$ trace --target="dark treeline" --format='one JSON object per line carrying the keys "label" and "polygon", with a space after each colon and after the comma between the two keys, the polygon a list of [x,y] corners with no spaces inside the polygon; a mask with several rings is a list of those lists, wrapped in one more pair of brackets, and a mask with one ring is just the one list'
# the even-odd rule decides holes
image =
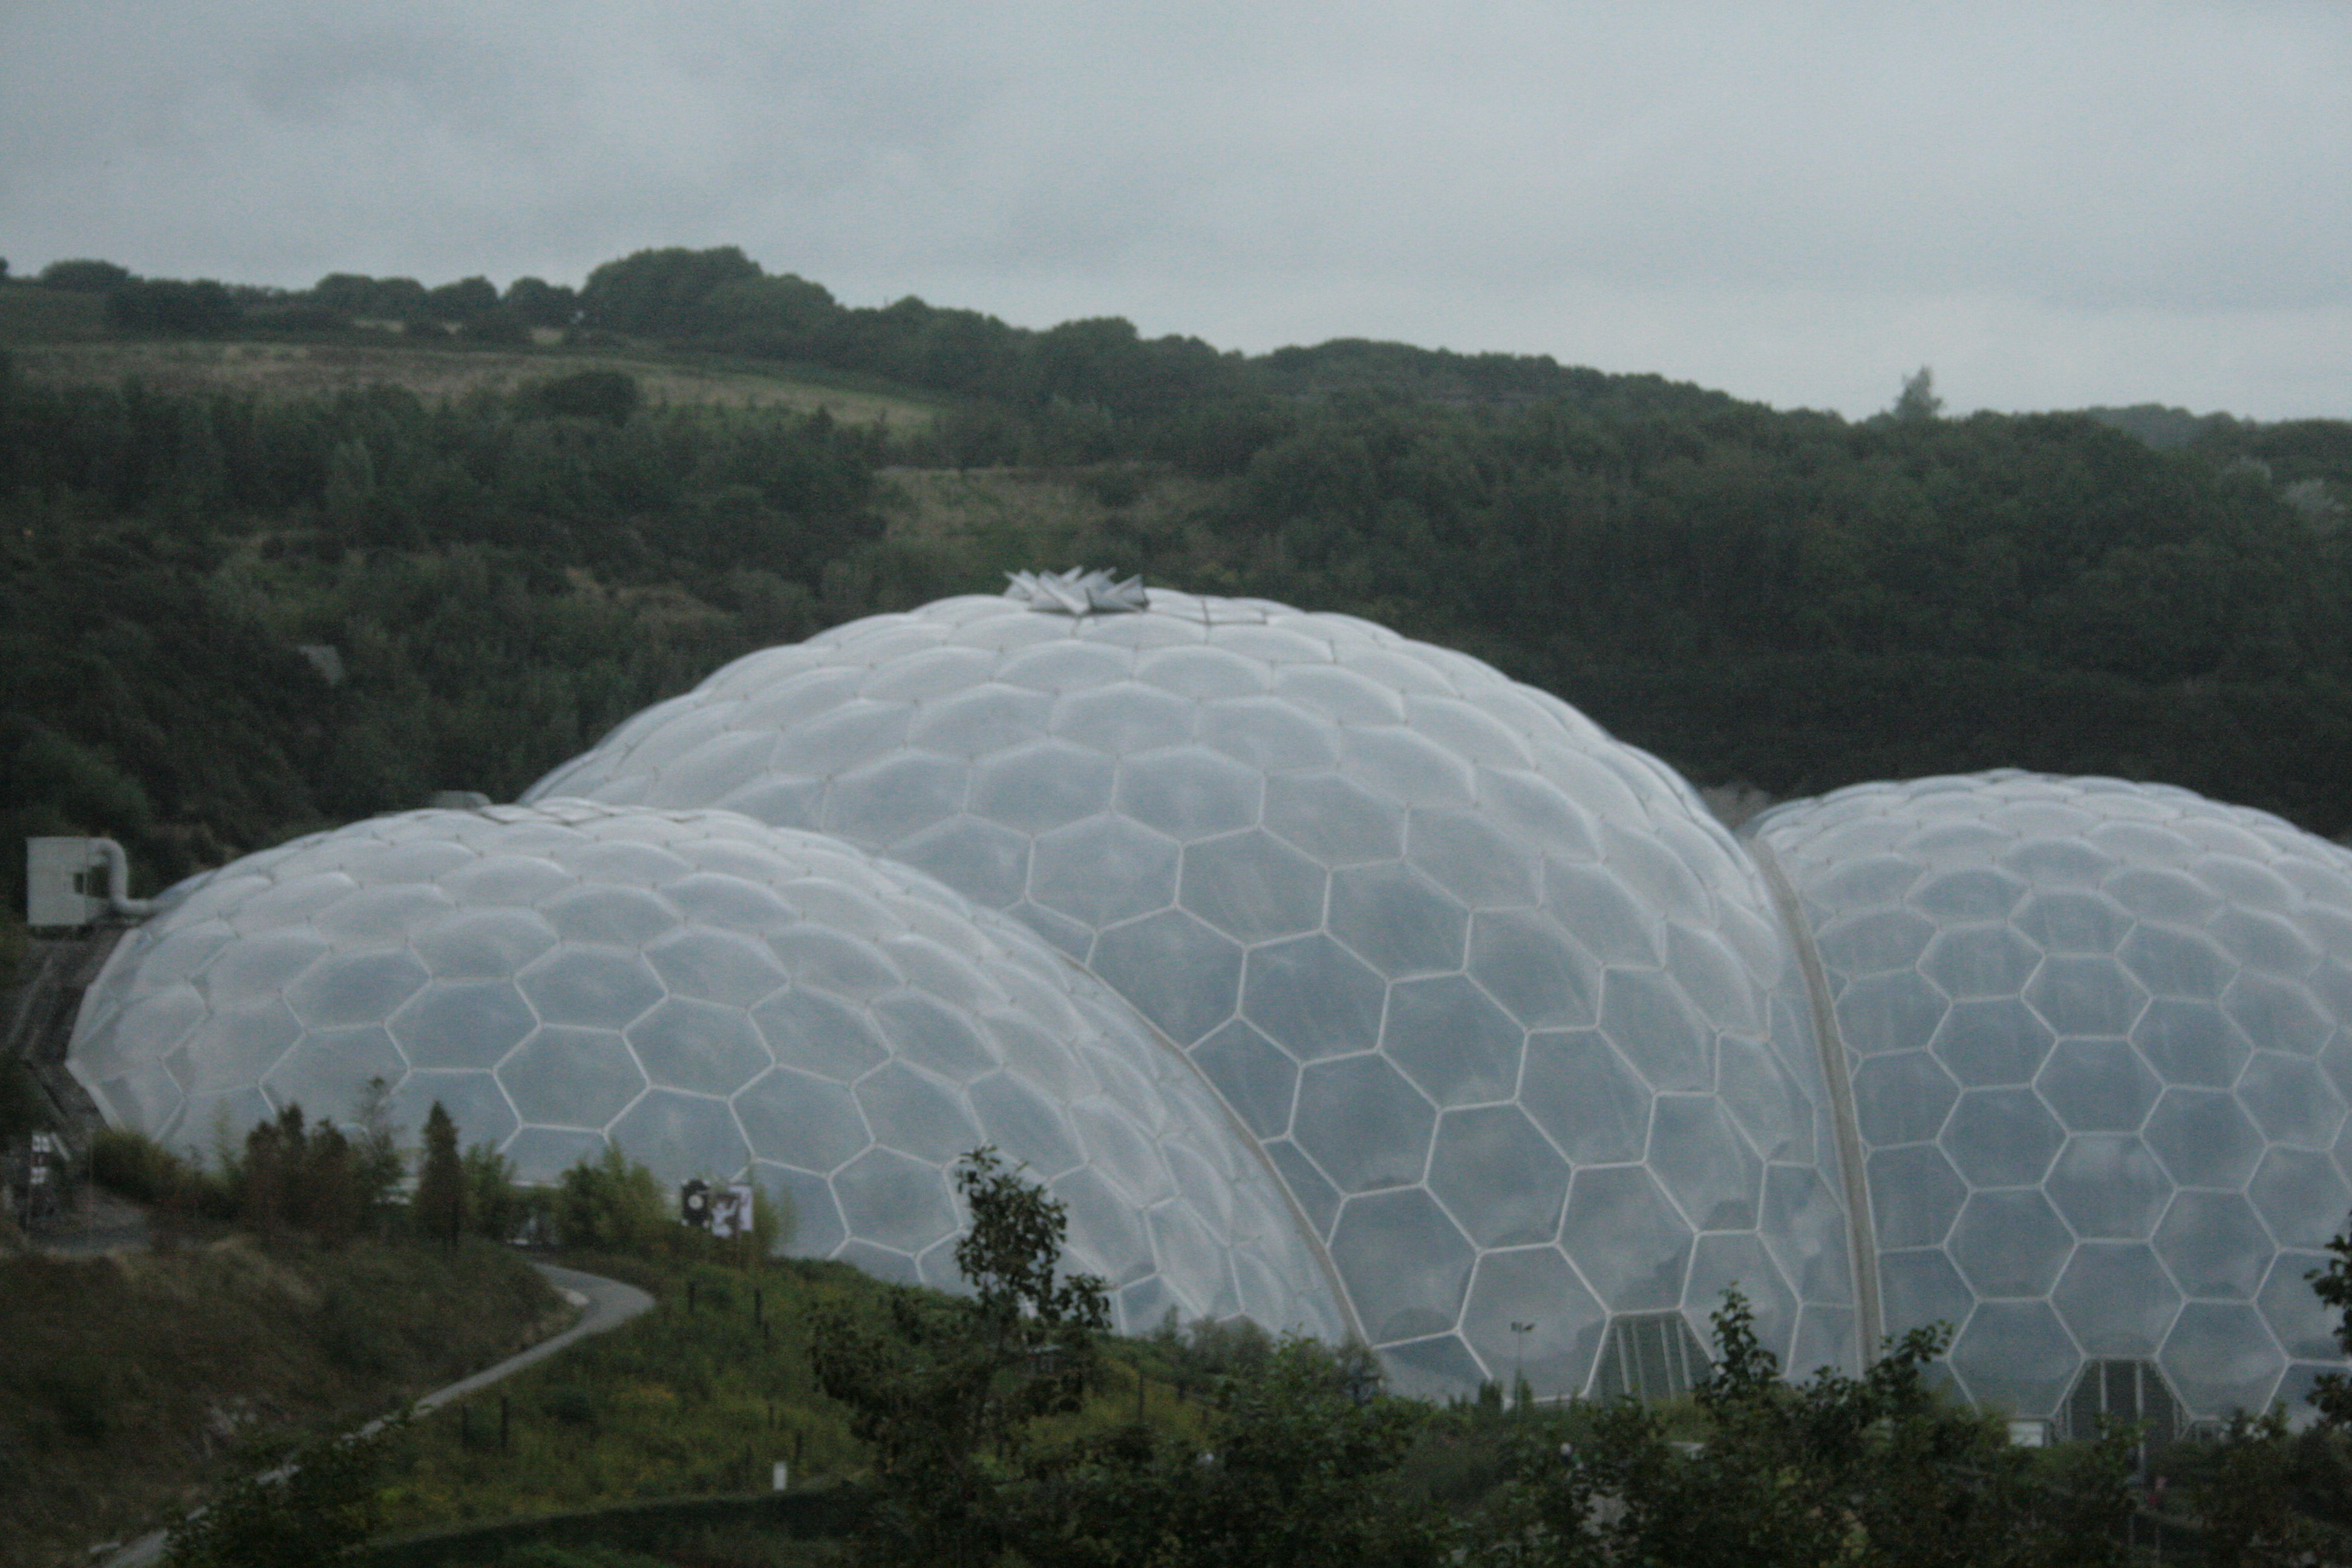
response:
{"label": "dark treeline", "polygon": [[390,388],[303,403],[26,385],[0,363],[0,658],[9,698],[0,716],[0,813],[9,835],[104,831],[130,845],[147,879],[165,880],[298,831],[422,802],[436,788],[473,788],[502,798],[638,707],[691,683],[723,659],[871,609],[890,570],[869,500],[877,437],[815,416],[640,408],[628,378],[594,371],[552,379],[519,395],[434,407]]}
{"label": "dark treeline", "polygon": [[1743,407],[1606,418],[1552,403],[1509,414],[1360,404],[1327,408],[1257,455],[1214,523],[1215,550],[1250,591],[1307,605],[1347,606],[1472,651],[1563,696],[1705,780],[1744,779],[1782,795],[1863,780],[2001,765],[2158,778],[2277,810],[2332,835],[2352,821],[2352,791],[2339,763],[2352,739],[2352,552],[2334,514],[2298,507],[2253,463],[2158,451],[2077,415],[1869,422]]}
{"label": "dark treeline", "polygon": [[[728,249],[646,251],[598,268],[581,288],[331,277],[301,294],[142,279],[105,262],[57,263],[32,288],[103,296],[118,333],[171,332],[138,310],[194,296],[250,331],[367,331],[346,321],[507,321],[596,349],[811,364],[929,394],[943,411],[924,426],[885,431],[779,414],[650,406],[625,374],[572,370],[551,345],[548,377],[515,394],[432,405],[381,386],[303,401],[38,384],[0,368],[0,806],[9,834],[103,830],[125,840],[149,885],[297,831],[471,787],[505,798],[641,705],[684,688],[730,657],[859,615],[994,584],[998,569],[1082,563],[1369,616],[1475,652],[1709,783],[1741,780],[1784,795],[1872,778],[2004,765],[2165,780],[2276,811],[2330,836],[2352,824],[2352,423],[2260,424],[2157,408],[1938,418],[1926,384],[1876,419],[1773,410],[1661,379],[1349,340],[1251,358],[1099,319],[1034,331],[912,300],[861,310]],[[1049,469],[1093,494],[1092,520],[1072,532],[1022,523],[884,537],[879,487],[891,466]]]}

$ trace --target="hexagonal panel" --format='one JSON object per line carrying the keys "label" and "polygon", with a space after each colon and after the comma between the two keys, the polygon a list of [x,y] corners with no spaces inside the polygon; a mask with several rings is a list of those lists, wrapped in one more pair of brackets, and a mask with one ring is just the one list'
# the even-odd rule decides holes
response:
{"label": "hexagonal panel", "polygon": [[2074,1247],[2074,1239],[2047,1198],[2041,1192],[2030,1189],[1976,1193],[1965,1204],[1951,1234],[1948,1250],[1958,1268],[1980,1297],[2024,1297],[2047,1295]]}
{"label": "hexagonal panel", "polygon": [[1260,1137],[1276,1137],[1289,1131],[1299,1069],[1290,1057],[1245,1021],[1234,1020],[1192,1048],[1192,1058],[1243,1121]]}
{"label": "hexagonal panel", "polygon": [[609,1124],[648,1084],[618,1032],[547,1025],[501,1063],[497,1073],[523,1123],[600,1129]]}
{"label": "hexagonal panel", "polygon": [[1115,757],[1181,744],[1192,738],[1199,708],[1193,701],[1129,680],[1092,689],[1067,694],[1057,700],[1050,727],[1055,736]]}
{"label": "hexagonal panel", "polygon": [[1436,1118],[1435,1109],[1385,1058],[1369,1054],[1308,1064],[1302,1072],[1294,1124],[1296,1139],[1343,1193],[1355,1193],[1421,1180]]}
{"label": "hexagonal panel", "polygon": [[637,953],[615,949],[564,946],[523,970],[517,982],[542,1021],[612,1028],[625,1026],[659,1001],[665,994],[657,977]]}
{"label": "hexagonal panel", "polygon": [[1892,1249],[1940,1245],[1945,1239],[1969,1191],[1941,1150],[1933,1144],[1916,1144],[1902,1148],[1875,1150],[1868,1157],[1868,1184],[1878,1245]]}
{"label": "hexagonal panel", "polygon": [[2333,1235],[2346,1228],[2346,1214],[2352,1209],[2352,1189],[2326,1154],[2273,1146],[2265,1153],[2248,1187],[2248,1195],[2281,1247],[2322,1248]]}
{"label": "hexagonal panel", "polygon": [[1884,1252],[1879,1261],[1883,1308],[1887,1332],[1896,1335],[1941,1322],[1956,1330],[1965,1325],[1975,1308],[1975,1296],[1942,1248]]}
{"label": "hexagonal panel", "polygon": [[1246,957],[1242,1004],[1244,1016],[1300,1060],[1307,1061],[1370,1048],[1378,1039],[1385,993],[1380,976],[1328,936],[1318,933],[1253,949]]}
{"label": "hexagonal panel", "polygon": [[2344,1121],[2345,1101],[2326,1072],[2314,1060],[2273,1050],[2256,1050],[2242,1073],[2235,1090],[2240,1103],[2270,1140],[2312,1147],[2332,1146]]}
{"label": "hexagonal panel", "polygon": [[1101,752],[1057,741],[1049,741],[995,753],[982,760],[973,770],[971,795],[971,810],[979,816],[1026,834],[1042,833],[1108,810],[1117,764]]}
{"label": "hexagonal panel", "polygon": [[357,1110],[352,1086],[377,1079],[396,1083],[407,1070],[407,1065],[383,1027],[366,1027],[310,1032],[283,1055],[261,1079],[261,1086],[277,1105],[300,1105],[315,1120],[344,1121]]}
{"label": "hexagonal panel", "polygon": [[1528,847],[1478,816],[1458,811],[1416,810],[1410,815],[1409,857],[1413,866],[1467,907],[1485,908],[1533,907],[1539,896],[1539,858]]}
{"label": "hexagonal panel", "polygon": [[2047,1191],[2077,1235],[2086,1239],[2137,1240],[2148,1237],[2172,1194],[2173,1184],[2146,1144],[2136,1135],[2090,1132],[2071,1138],[2047,1179]]}
{"label": "hexagonal panel", "polygon": [[1394,863],[1339,868],[1331,874],[1329,931],[1374,966],[1391,977],[1459,970],[1463,965],[1469,913],[1466,908],[1408,865]]}
{"label": "hexagonal panel", "polygon": [[1491,1106],[1449,1111],[1440,1118],[1430,1164],[1429,1184],[1437,1197],[1481,1247],[1499,1247],[1549,1242],[1557,1235],[1570,1177],[1568,1167],[1517,1107]]}
{"label": "hexagonal panel", "polygon": [[1426,1191],[1410,1188],[1351,1199],[1343,1208],[1332,1238],[1330,1252],[1368,1331],[1378,1341],[1406,1339],[1452,1329],[1459,1315],[1475,1260],[1475,1250]]}
{"label": "hexagonal panel", "polygon": [[495,1075],[478,1071],[427,1071],[412,1073],[395,1088],[388,1106],[389,1119],[400,1125],[423,1125],[434,1102],[440,1102],[454,1123],[461,1148],[481,1143],[499,1146],[517,1130],[518,1120]]}
{"label": "hexagonal panel", "polygon": [[2143,1136],[2180,1185],[2221,1188],[2241,1187],[2252,1174],[2263,1149],[2261,1136],[2232,1096],[2218,1090],[2174,1089],[2165,1090],[2148,1119]]}
{"label": "hexagonal panel", "polygon": [[1261,830],[1255,830],[1189,846],[1184,851],[1178,895],[1181,905],[1231,937],[1248,942],[1302,932],[1322,924],[1328,875],[1318,863]]}
{"label": "hexagonal panel", "polygon": [[1211,701],[1204,706],[1197,729],[1202,744],[1250,767],[1267,773],[1320,772],[1337,765],[1339,756],[1336,735],[1328,722],[1275,698],[1237,698]]}
{"label": "hexagonal panel", "polygon": [[1612,970],[1603,977],[1601,1031],[1622,1052],[1653,1088],[1662,1090],[1695,1090],[1712,1087],[1709,1033],[1666,974],[1648,972]]}
{"label": "hexagonal panel", "polygon": [[832,1184],[848,1229],[853,1235],[910,1255],[955,1232],[956,1215],[944,1176],[934,1165],[892,1150],[877,1148],[866,1151],[834,1176]]}
{"label": "hexagonal panel", "polygon": [[2067,953],[2113,952],[2133,925],[2131,918],[2103,894],[2081,890],[2043,889],[2030,894],[2014,917],[2016,930],[2046,952]]}
{"label": "hexagonal panel", "polygon": [[671,995],[739,1006],[752,1005],[785,986],[789,977],[762,942],[727,931],[695,926],[647,946],[645,955]]}
{"label": "hexagonal panel", "polygon": [[1834,1005],[1838,1030],[1853,1050],[1862,1053],[1923,1047],[1933,1039],[1945,1016],[1948,1000],[1927,981],[1914,972],[1904,971],[1856,980],[1839,994]]}
{"label": "hexagonal panel", "polygon": [[2015,910],[2028,889],[2025,883],[2016,877],[1986,867],[1932,871],[1912,885],[1904,901],[1944,923],[2005,920]]}
{"label": "hexagonal panel", "polygon": [[[1536,1398],[1569,1397],[1584,1392],[1606,1321],[1605,1311],[1554,1248],[1540,1247],[1486,1253],[1479,1260],[1462,1315],[1462,1331],[1484,1363],[1487,1377],[1499,1381],[1523,1375]],[[1512,1331],[1514,1322],[1532,1325],[1523,1332]]]}
{"label": "hexagonal panel", "polygon": [[586,886],[569,891],[547,904],[541,911],[562,939],[635,948],[677,929],[681,921],[676,909],[648,889],[623,886]]}
{"label": "hexagonal panel", "polygon": [[2057,1035],[2122,1036],[2128,1033],[2148,999],[2147,992],[2113,961],[2095,956],[2051,955],[2025,988],[2025,998]]}
{"label": "hexagonal panel", "polygon": [[872,1005],[872,1014],[886,1037],[904,1059],[952,1080],[961,1081],[990,1070],[998,1064],[987,1038],[966,1010],[927,994],[912,993],[881,998]]}
{"label": "hexagonal panel", "polygon": [[1537,1032],[1528,1037],[1519,1103],[1570,1160],[1580,1165],[1616,1163],[1638,1160],[1646,1147],[1653,1093],[1599,1030]]}
{"label": "hexagonal panel", "polygon": [[1259,819],[1261,778],[1254,770],[1209,751],[1196,747],[1125,758],[1119,764],[1114,799],[1115,808],[1137,821],[1182,841],[1234,832],[1251,826]]}
{"label": "hexagonal panel", "polygon": [[1265,784],[1264,824],[1268,830],[1326,865],[1338,866],[1393,859],[1402,855],[1405,814],[1402,805],[1342,775],[1317,774],[1270,777]]}
{"label": "hexagonal panel", "polygon": [[846,1082],[884,1059],[889,1051],[862,1013],[842,1002],[803,985],[796,985],[754,1009],[751,1016],[775,1061]]}
{"label": "hexagonal panel", "polygon": [[2004,1405],[2021,1415],[2046,1416],[2053,1413],[2079,1367],[2080,1359],[2053,1308],[2047,1302],[1998,1301],[1982,1303],[1953,1345],[1949,1362],[1976,1401]]}
{"label": "hexagonal panel", "polygon": [[1998,925],[1947,929],[1938,933],[1921,958],[1919,970],[1948,995],[1956,999],[2012,996],[2026,985],[2041,962],[2042,953],[2010,926]]}
{"label": "hexagonal panel", "polygon": [[2053,1305],[2084,1350],[2092,1356],[2149,1358],[2155,1356],[2183,1300],[2147,1246],[2093,1241],[2078,1247],[2053,1292]]}
{"label": "hexagonal panel", "polygon": [[1718,1102],[1709,1096],[1661,1094],[1654,1103],[1649,1163],[1652,1170],[1696,1230],[1741,1230],[1755,1226],[1763,1171],[1762,1163],[1738,1136]]}
{"label": "hexagonal panel", "polygon": [[1381,1035],[1382,1050],[1436,1103],[1443,1106],[1496,1100],[1511,1097],[1518,1083],[1521,1049],[1526,1036],[1520,1026],[1464,976],[1444,976],[1394,984],[1390,989],[1387,1019]]}
{"label": "hexagonal panel", "polygon": [[2020,999],[2008,997],[1954,1002],[1935,1035],[1930,1047],[1960,1085],[1972,1088],[2030,1083],[2041,1069],[2055,1039],[2048,1028]]}
{"label": "hexagonal panel", "polygon": [[1041,1093],[1009,1074],[992,1074],[971,1084],[968,1093],[989,1141],[1012,1159],[1024,1163],[1038,1175],[1051,1177],[1077,1165],[1084,1157],[1063,1113]]}
{"label": "hexagonal panel", "polygon": [[1028,837],[999,824],[971,816],[958,816],[891,846],[892,858],[932,875],[976,902],[989,908],[1006,909],[1024,897],[1030,877],[1031,842]]}
{"label": "hexagonal panel", "polygon": [[1816,938],[1816,948],[1823,963],[1837,974],[1853,977],[1914,969],[1937,931],[1934,922],[1916,911],[1897,908],[1866,907],[1824,924]]}
{"label": "hexagonal panel", "polygon": [[1184,910],[1171,910],[1102,931],[1095,942],[1091,967],[1173,1040],[1184,1045],[1200,1038],[1234,1015],[1244,961],[1241,945]]}
{"label": "hexagonal panel", "polygon": [[1169,906],[1174,900],[1181,855],[1177,842],[1116,816],[1090,819],[1042,836],[1034,842],[1029,893],[1037,903],[1098,928]]}
{"label": "hexagonal panel", "polygon": [[2041,1182],[2064,1139],[2063,1131],[2031,1089],[1971,1089],[1962,1094],[1947,1124],[1940,1142],[1955,1165],[1972,1184],[1979,1186],[2030,1185]]}
{"label": "hexagonal panel", "polygon": [[625,1031],[625,1037],[653,1085],[720,1098],[733,1094],[771,1066],[772,1059],[749,1017],[740,1009],[672,997],[662,1002]]}
{"label": "hexagonal panel", "polygon": [[2058,1044],[2035,1085],[2070,1131],[2130,1131],[2138,1130],[2161,1094],[2162,1084],[2130,1047],[2116,1040],[2068,1040]]}
{"label": "hexagonal panel", "polygon": [[1534,911],[1499,910],[1478,913],[1471,926],[1467,959],[1469,974],[1524,1026],[1533,1029],[1584,1026],[1596,1021],[1601,966],[1567,937],[1550,915]]}
{"label": "hexagonal panel", "polygon": [[2264,1409],[2285,1363],[2257,1310],[2250,1304],[2229,1304],[2191,1301],[2181,1310],[2161,1354],[2160,1364],[2194,1415],[2213,1417],[2236,1409]]}
{"label": "hexagonal panel", "polygon": [[919,752],[889,755],[842,773],[827,781],[821,817],[824,830],[860,843],[887,846],[959,814],[964,807],[971,782],[969,765],[950,758]]}
{"label": "hexagonal panel", "polygon": [[2131,1043],[2167,1082],[2196,1089],[2225,1089],[2234,1082],[2254,1047],[2211,1002],[2180,1002],[2168,996],[2156,996],[2131,1031]]}
{"label": "hexagonal panel", "polygon": [[1959,1088],[1935,1056],[1922,1049],[1885,1053],[1864,1059],[1853,1069],[1852,1079],[1857,1119],[1864,1137],[1874,1146],[1932,1141],[1941,1130],[1959,1095]]}
{"label": "hexagonal panel", "polygon": [[2236,1193],[2182,1192],[2175,1196],[2155,1235],[2154,1247],[2182,1289],[2191,1297],[2244,1300],[2252,1295],[2263,1277],[2273,1251],[2273,1243],[2247,1199]]}
{"label": "hexagonal panel", "polygon": [[2201,933],[2144,922],[2133,929],[2117,948],[2117,955],[2133,975],[2152,994],[2165,998],[2217,999],[2236,973],[2239,966]]}
{"label": "hexagonal panel", "polygon": [[430,976],[410,952],[404,949],[341,953],[318,961],[284,990],[286,1002],[308,1027],[319,1028],[371,1024],[382,1020],[425,985]]}
{"label": "hexagonal panel", "polygon": [[411,1065],[420,1068],[491,1068],[537,1027],[537,1019],[512,982],[502,980],[436,982],[393,1016],[389,1029]]}
{"label": "hexagonal panel", "polygon": [[1561,1229],[1561,1247],[1612,1312],[1662,1310],[1680,1304],[1692,1244],[1692,1233],[1649,1173],[1639,1166],[1579,1170],[1574,1173]]}

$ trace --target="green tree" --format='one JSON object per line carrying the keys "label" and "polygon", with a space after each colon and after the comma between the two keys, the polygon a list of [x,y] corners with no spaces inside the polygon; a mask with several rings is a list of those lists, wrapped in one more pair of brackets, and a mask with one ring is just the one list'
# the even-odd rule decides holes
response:
{"label": "green tree", "polygon": [[106,294],[132,282],[133,276],[129,269],[109,261],[86,258],[56,260],[44,268],[37,278],[41,285],[47,288],[76,292]]}
{"label": "green tree", "polygon": [[413,1226],[420,1236],[445,1239],[453,1247],[466,1226],[467,1189],[467,1173],[459,1152],[457,1127],[437,1098],[429,1110],[422,1131],[423,1146],[418,1178],[410,1204]]}
{"label": "green tree", "polygon": [[1894,419],[1905,423],[1927,423],[1939,418],[1944,401],[1934,392],[1932,368],[1923,365],[1918,371],[1904,379],[1900,393],[1892,409]]}
{"label": "green tree", "polygon": [[576,291],[568,287],[551,285],[535,277],[518,278],[509,284],[502,300],[507,310],[518,319],[530,326],[562,327],[570,324],[578,308]]}
{"label": "green tree", "polygon": [[883,1319],[834,1306],[813,1316],[811,1358],[820,1387],[849,1408],[852,1433],[869,1447],[879,1497],[874,1530],[890,1553],[908,1561],[992,1563],[1008,1537],[1010,1482],[1036,1420],[1076,1410],[1097,1369],[1097,1339],[1109,1322],[1102,1283],[1092,1276],[1059,1272],[1067,1220],[1064,1206],[986,1147],[968,1154],[954,1174],[971,1217],[954,1254],[972,1296],[954,1299],[902,1288],[891,1291]]}
{"label": "green tree", "polygon": [[[2331,1258],[2325,1268],[2306,1275],[2316,1296],[2337,1315],[2334,1332],[2338,1347],[2352,1358],[2352,1226],[2332,1237],[2326,1247]],[[2340,1371],[2320,1373],[2308,1398],[2328,1426],[2337,1429],[2352,1427],[2352,1380]]]}
{"label": "green tree", "polygon": [[466,1148],[462,1160],[466,1221],[474,1233],[494,1241],[504,1242],[513,1239],[530,1210],[529,1200],[517,1184],[515,1167],[493,1144],[480,1142]]}
{"label": "green tree", "polygon": [[277,1466],[233,1483],[203,1510],[182,1521],[168,1534],[164,1561],[172,1568],[323,1568],[342,1559],[374,1532],[380,1515],[378,1484],[388,1442],[406,1422],[397,1416],[368,1431],[331,1437],[287,1452]]}
{"label": "green tree", "polygon": [[620,1150],[608,1144],[599,1158],[583,1158],[563,1173],[555,1202],[554,1219],[561,1244],[568,1248],[643,1254],[656,1250],[677,1227],[670,1218],[661,1190],[649,1169],[626,1158]]}
{"label": "green tree", "polygon": [[2032,1452],[2011,1446],[1996,1418],[1943,1401],[1926,1376],[1946,1339],[1942,1329],[1914,1331],[1857,1378],[1826,1369],[1800,1385],[1781,1381],[1777,1358],[1758,1342],[1748,1304],[1733,1291],[1714,1317],[1717,1363],[1695,1394],[1706,1431],[1697,1446],[1675,1444],[1657,1410],[1627,1401],[1603,1411],[1567,1463],[1537,1447],[1521,1456],[1520,1479],[1500,1513],[1517,1523],[1499,1554],[1563,1563],[1661,1563],[1681,1568],[1803,1568],[1832,1563],[1906,1568],[2037,1568],[2121,1563],[2129,1496],[2125,1485],[2130,1433],[2115,1433],[2053,1475],[2039,1472]]}
{"label": "green tree", "polygon": [[485,277],[475,276],[436,287],[427,292],[425,306],[427,315],[433,320],[454,323],[465,323],[496,311],[499,304],[499,291]]}

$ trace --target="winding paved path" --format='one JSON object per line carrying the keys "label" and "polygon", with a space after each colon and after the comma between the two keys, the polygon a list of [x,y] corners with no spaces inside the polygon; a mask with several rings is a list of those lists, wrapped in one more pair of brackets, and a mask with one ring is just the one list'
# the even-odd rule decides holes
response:
{"label": "winding paved path", "polygon": [[[545,1263],[531,1263],[570,1301],[585,1309],[574,1325],[465,1379],[419,1397],[413,1407],[423,1415],[499,1381],[564,1349],[584,1337],[611,1330],[650,1310],[656,1302],[646,1291],[619,1281]],[[160,1529],[136,1540],[107,1560],[104,1568],[142,1568],[161,1559],[169,1531]],[[361,1429],[371,1433],[383,1424],[380,1419]]]}

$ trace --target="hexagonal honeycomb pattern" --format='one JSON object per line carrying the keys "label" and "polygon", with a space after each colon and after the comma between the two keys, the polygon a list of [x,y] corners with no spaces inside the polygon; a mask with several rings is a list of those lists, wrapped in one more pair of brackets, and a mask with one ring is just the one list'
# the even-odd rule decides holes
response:
{"label": "hexagonal honeycomb pattern", "polygon": [[2338,1360],[2304,1278],[2352,1205],[2352,856],[2271,816],[2169,787],[2002,773],[1852,788],[1765,813],[1749,830],[1772,850],[1801,900],[1849,1061],[1890,1332],[1944,1317],[1958,1330],[1951,1366],[1971,1394],[2035,1416],[2053,1415],[2086,1358],[2155,1359],[2195,1416],[2263,1407],[2277,1391]]}
{"label": "hexagonal honeycomb pattern", "polygon": [[1677,776],[1556,700],[1471,659],[1345,616],[1152,590],[1146,612],[1072,616],[977,595],[859,621],[736,661],[690,692],[639,714],[530,792],[664,807],[725,806],[774,824],[828,832],[930,872],[979,903],[1010,911],[1094,971],[1184,1048],[1261,1141],[1338,1267],[1364,1330],[1407,1389],[1455,1393],[1520,1366],[1539,1395],[1587,1389],[1610,1315],[1680,1308],[1703,1337],[1722,1289],[1736,1281],[1755,1302],[1767,1341],[1799,1367],[1852,1363],[1855,1320],[1845,1220],[1805,991],[1758,871]]}
{"label": "hexagonal honeycomb pattern", "polygon": [[667,1181],[751,1174],[795,1201],[799,1252],[845,1258],[886,1277],[951,1285],[958,1215],[947,1170],[965,1152],[990,1142],[1027,1164],[1068,1207],[1072,1264],[1105,1277],[1124,1329],[1146,1331],[1171,1310],[1335,1335],[1346,1327],[1337,1291],[1270,1169],[1197,1074],[1114,994],[1013,921],[975,908],[929,877],[813,835],[773,829],[729,812],[655,811],[551,800],[534,806],[407,813],[310,837],[179,884],[120,946],[86,997],[68,1063],[112,1119],[163,1139],[202,1145],[297,1101],[314,1113],[346,1114],[372,1077],[391,1085],[394,1122],[411,1140],[434,1099],[447,1106],[466,1141],[498,1144],[529,1179],[549,1180],[579,1158],[616,1143]]}

